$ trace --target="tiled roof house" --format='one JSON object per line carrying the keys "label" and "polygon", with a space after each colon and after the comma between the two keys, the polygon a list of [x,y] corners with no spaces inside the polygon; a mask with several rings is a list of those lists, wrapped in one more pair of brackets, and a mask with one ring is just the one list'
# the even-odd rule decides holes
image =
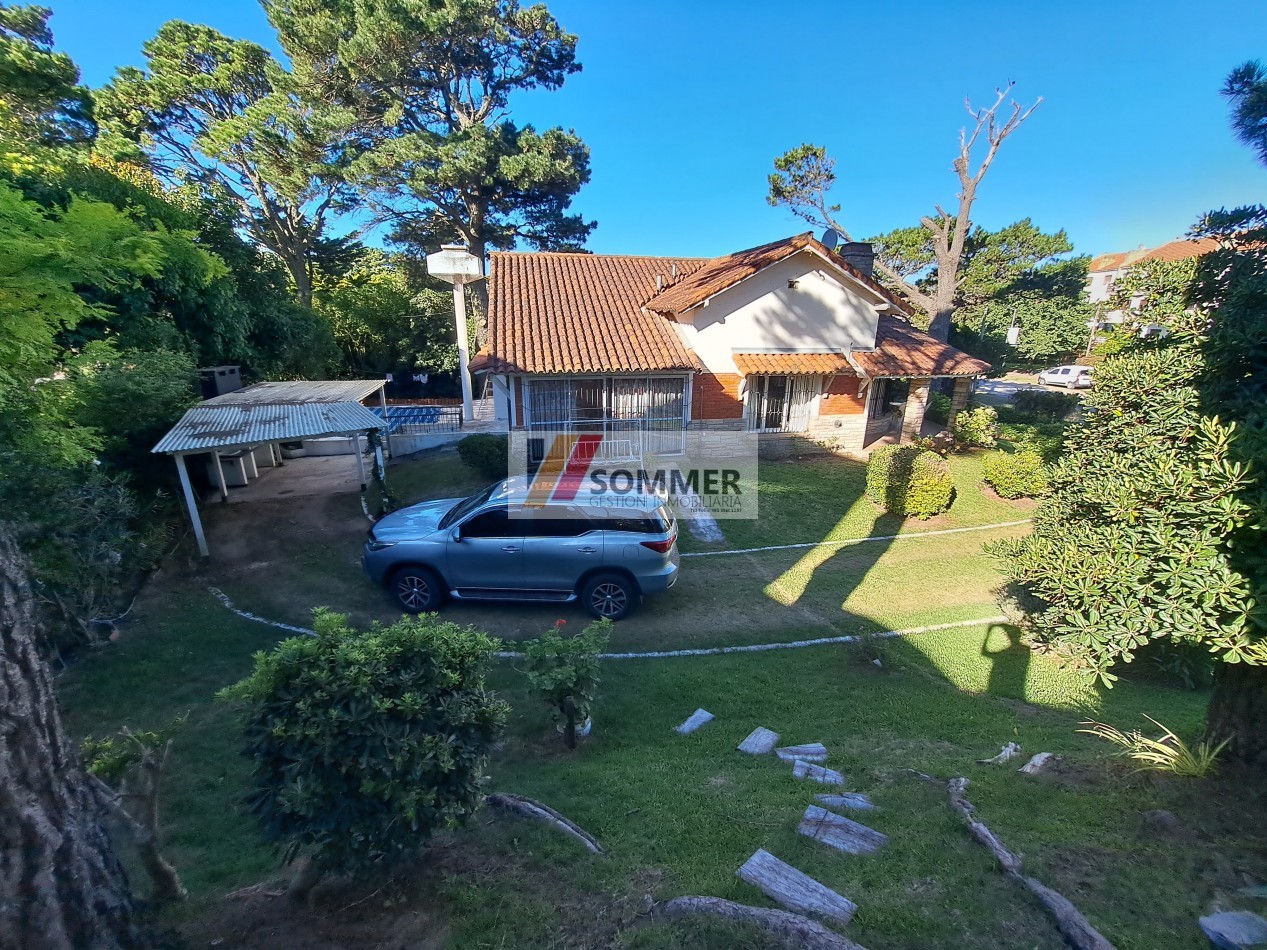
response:
{"label": "tiled roof house", "polygon": [[490,261],[488,339],[472,362],[472,372],[489,375],[498,415],[516,428],[639,429],[655,451],[671,451],[685,429],[727,429],[833,437],[844,447],[861,448],[885,434],[918,433],[932,378],[955,378],[955,405],[962,405],[973,380],[990,367],[912,327],[906,305],[870,275],[870,246],[851,244],[834,252],[806,233],[714,259],[558,253],[492,253]]}

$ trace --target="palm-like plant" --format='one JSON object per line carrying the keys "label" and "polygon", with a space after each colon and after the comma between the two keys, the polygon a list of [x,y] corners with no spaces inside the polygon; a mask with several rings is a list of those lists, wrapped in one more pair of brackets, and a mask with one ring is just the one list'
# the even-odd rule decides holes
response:
{"label": "palm-like plant", "polygon": [[1091,721],[1082,724],[1087,727],[1078,731],[1104,739],[1122,748],[1120,754],[1141,763],[1138,771],[1153,770],[1189,777],[1204,777],[1212,771],[1219,755],[1231,740],[1225,739],[1216,743],[1209,739],[1203,739],[1190,746],[1175,733],[1151,717],[1144,717],[1163,731],[1163,736],[1156,739],[1144,735],[1137,730],[1123,732],[1112,725]]}

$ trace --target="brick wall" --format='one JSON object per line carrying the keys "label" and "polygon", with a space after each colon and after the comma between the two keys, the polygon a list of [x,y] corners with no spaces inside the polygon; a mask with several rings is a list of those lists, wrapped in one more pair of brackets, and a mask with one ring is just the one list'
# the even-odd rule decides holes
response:
{"label": "brick wall", "polygon": [[865,411],[865,397],[859,394],[860,379],[856,377],[839,375],[832,377],[820,401],[819,416],[859,415]]}
{"label": "brick wall", "polygon": [[743,405],[739,398],[739,391],[741,376],[737,374],[721,374],[699,373],[692,378],[692,402],[691,417],[695,420],[743,419],[744,412]]}

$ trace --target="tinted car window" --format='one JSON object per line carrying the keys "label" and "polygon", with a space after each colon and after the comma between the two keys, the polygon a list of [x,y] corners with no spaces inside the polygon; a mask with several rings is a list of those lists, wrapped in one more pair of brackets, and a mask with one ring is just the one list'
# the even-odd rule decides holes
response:
{"label": "tinted car window", "polygon": [[596,527],[586,515],[578,509],[559,506],[546,506],[539,509],[520,509],[515,512],[512,521],[520,530],[524,537],[540,538],[551,537],[577,537],[592,531]]}
{"label": "tinted car window", "polygon": [[614,509],[606,509],[595,518],[595,524],[607,530],[649,534],[662,534],[670,531],[671,523],[663,511],[649,512],[622,511]]}
{"label": "tinted car window", "polygon": [[448,511],[438,525],[440,529],[447,528],[470,512],[475,510],[488,501],[499,483],[495,483],[484,490],[461,501]]}
{"label": "tinted car window", "polygon": [[492,508],[475,516],[463,524],[461,530],[461,537],[482,538],[522,537],[521,524],[510,521],[507,508]]}

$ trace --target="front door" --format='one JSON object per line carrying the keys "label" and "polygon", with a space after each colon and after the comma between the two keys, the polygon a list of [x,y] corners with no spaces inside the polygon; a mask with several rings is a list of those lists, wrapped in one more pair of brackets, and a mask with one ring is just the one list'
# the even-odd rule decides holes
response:
{"label": "front door", "polygon": [[447,544],[447,580],[452,588],[472,590],[519,589],[523,587],[523,560],[524,540],[522,519],[510,518],[506,506],[485,510],[468,519],[457,528],[458,540],[450,539]]}

